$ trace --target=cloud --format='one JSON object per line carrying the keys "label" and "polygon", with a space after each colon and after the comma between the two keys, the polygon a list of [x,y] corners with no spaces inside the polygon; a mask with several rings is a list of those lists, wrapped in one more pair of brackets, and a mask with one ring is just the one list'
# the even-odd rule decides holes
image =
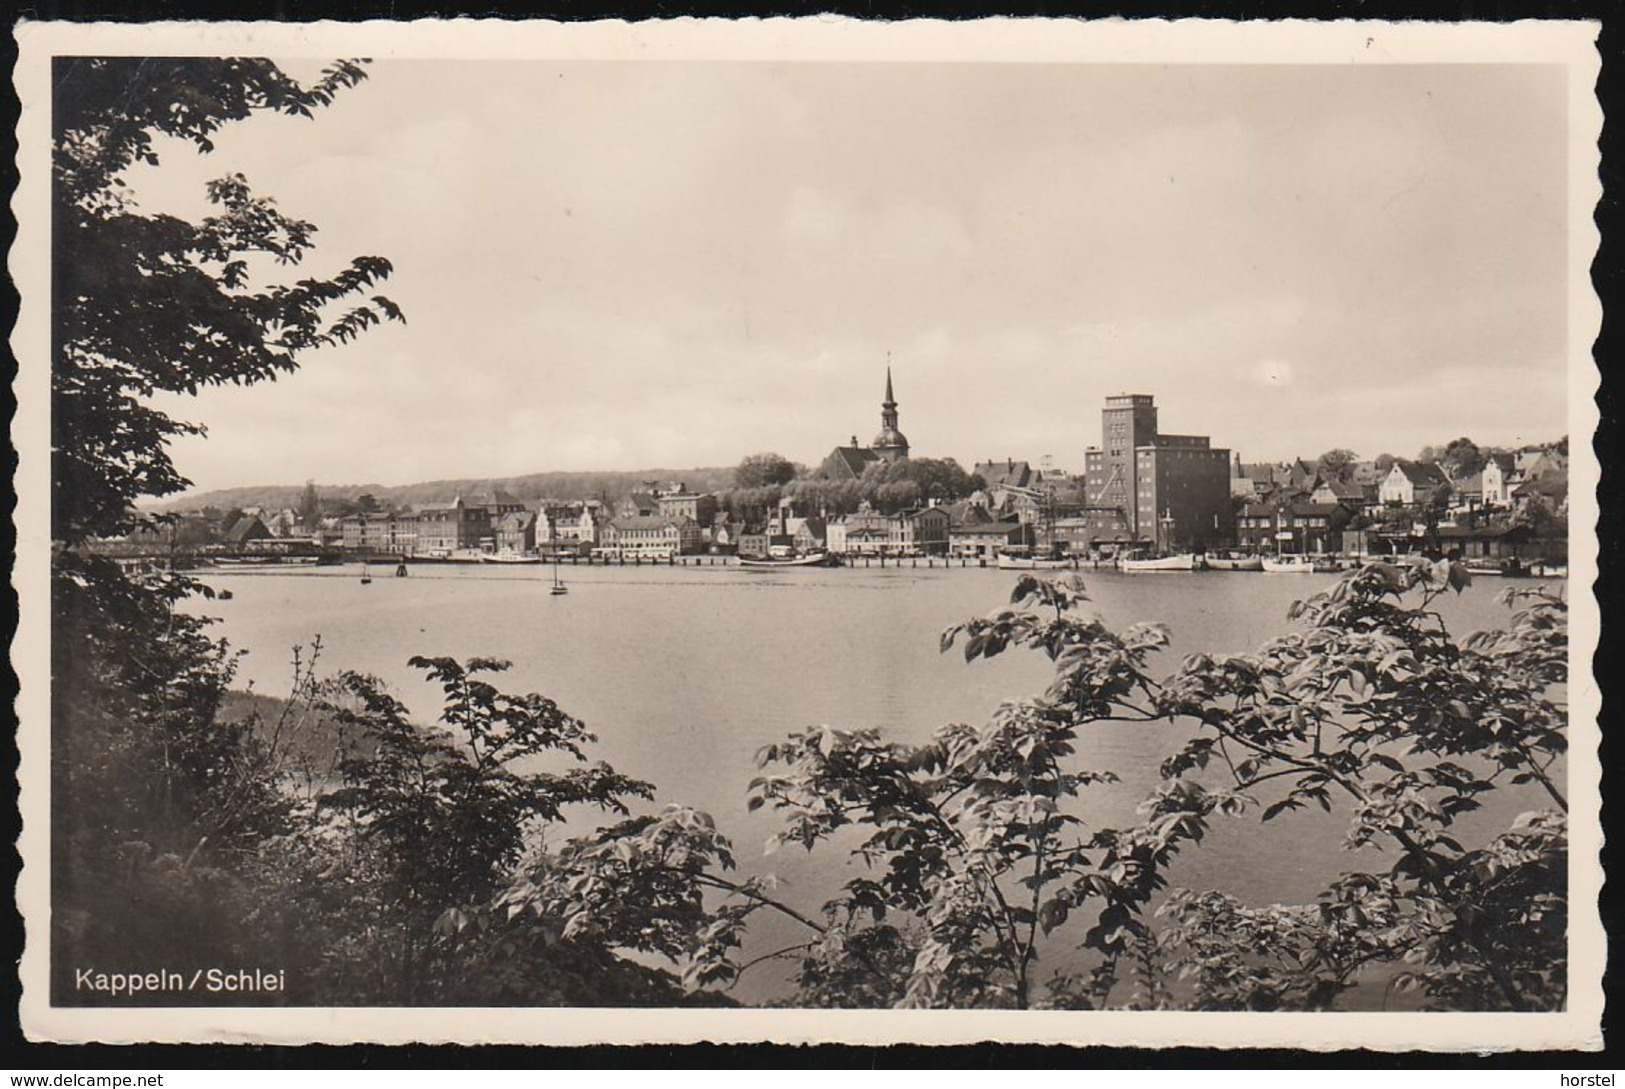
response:
{"label": "cloud", "polygon": [[209,441],[176,444],[183,470],[205,487],[275,475],[376,481],[732,461],[757,448],[814,460],[852,433],[873,434],[887,351],[894,357],[905,431],[922,454],[1056,458],[1074,468],[1098,434],[1100,397],[1125,390],[1155,394],[1167,427],[1281,457],[1331,445],[1412,450],[1445,434],[1562,433],[1567,370],[1563,86],[1511,65],[1386,67],[1027,65],[679,65],[391,61],[313,120],[260,118],[226,129],[213,156],[167,147],[161,168],[135,174],[147,206],[196,214],[202,180],[234,170],[322,229],[307,274],[324,276],[356,253],[382,254],[397,270],[385,288],[411,320],[310,358],[297,376],[248,391],[209,391],[175,410],[211,426]]}

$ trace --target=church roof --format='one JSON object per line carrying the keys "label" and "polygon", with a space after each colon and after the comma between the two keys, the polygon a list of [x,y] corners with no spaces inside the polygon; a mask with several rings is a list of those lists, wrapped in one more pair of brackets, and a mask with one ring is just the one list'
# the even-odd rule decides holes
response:
{"label": "church roof", "polygon": [[871,449],[853,446],[843,446],[835,448],[825,462],[826,476],[834,469],[844,469],[854,479],[861,477],[866,467],[878,459],[878,455]]}

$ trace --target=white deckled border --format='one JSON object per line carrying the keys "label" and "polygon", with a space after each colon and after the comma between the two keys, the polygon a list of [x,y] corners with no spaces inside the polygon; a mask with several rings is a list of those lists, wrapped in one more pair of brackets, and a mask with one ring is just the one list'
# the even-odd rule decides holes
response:
{"label": "white deckled border", "polygon": [[24,867],[16,891],[30,937],[22,961],[22,1024],[30,1038],[70,1042],[510,1042],[555,1044],[725,1042],[950,1044],[988,1040],[1102,1045],[1483,1050],[1600,1047],[1605,934],[1595,907],[1602,882],[1597,714],[1602,702],[1590,666],[1601,624],[1594,595],[1598,544],[1592,531],[1571,535],[1571,980],[1569,1009],[1559,1014],[1208,1014],[1067,1012],[502,1009],[70,1009],[49,1007],[47,983],[49,759],[49,80],[52,55],[243,54],[282,58],[567,59],[698,61],[1359,65],[1418,64],[1553,64],[1566,68],[1569,93],[1569,404],[1571,524],[1595,527],[1600,470],[1589,442],[1598,422],[1592,349],[1602,314],[1587,271],[1600,240],[1592,216],[1601,195],[1597,142],[1603,118],[1593,90],[1600,67],[1594,23],[1435,24],[994,19],[974,22],[863,23],[823,16],[803,20],[557,23],[476,21],[279,24],[23,24],[18,28],[19,186],[12,204],[20,227],[9,264],[23,302],[11,341],[19,366],[14,427],[19,627],[11,649],[17,675]]}

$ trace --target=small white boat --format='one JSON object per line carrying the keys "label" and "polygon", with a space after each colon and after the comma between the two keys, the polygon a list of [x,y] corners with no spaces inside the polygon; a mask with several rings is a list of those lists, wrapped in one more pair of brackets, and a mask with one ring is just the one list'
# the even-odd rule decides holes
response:
{"label": "small white boat", "polygon": [[480,557],[481,562],[495,564],[537,565],[544,562],[540,555],[514,552],[500,552],[492,554],[485,554]]}
{"label": "small white boat", "polygon": [[1539,561],[1530,566],[1530,574],[1538,578],[1561,578],[1565,579],[1569,576],[1566,561]]}
{"label": "small white boat", "polygon": [[834,566],[835,561],[833,556],[827,552],[819,551],[799,556],[781,557],[739,557],[738,562],[741,567],[758,568],[808,567],[823,567]]}
{"label": "small white boat", "polygon": [[1287,554],[1273,557],[1264,557],[1261,562],[1262,571],[1276,573],[1313,573],[1315,565],[1308,556]]}
{"label": "small white boat", "polygon": [[1203,564],[1207,569],[1214,570],[1259,572],[1263,570],[1263,559],[1259,556],[1222,556],[1208,555],[1203,558]]}
{"label": "small white boat", "polygon": [[1153,572],[1192,571],[1199,569],[1196,556],[1190,552],[1166,556],[1146,557],[1124,557],[1119,560],[1119,566],[1122,571],[1138,573]]}
{"label": "small white boat", "polygon": [[1010,555],[1001,553],[997,558],[997,568],[1007,570],[1046,570],[1070,568],[1076,566],[1073,559],[1062,557],[1034,557]]}

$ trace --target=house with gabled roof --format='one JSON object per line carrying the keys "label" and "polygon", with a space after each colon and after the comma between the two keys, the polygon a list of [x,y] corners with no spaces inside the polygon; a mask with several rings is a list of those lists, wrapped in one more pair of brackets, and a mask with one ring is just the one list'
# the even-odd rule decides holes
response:
{"label": "house with gabled roof", "polygon": [[1444,473],[1437,464],[1402,460],[1396,460],[1380,486],[1379,497],[1383,503],[1408,505],[1429,503],[1435,496],[1448,491],[1450,486]]}
{"label": "house with gabled roof", "polygon": [[1035,474],[1028,462],[1024,460],[1007,459],[1003,462],[991,461],[976,463],[972,474],[980,477],[989,489],[1004,487],[1027,488],[1036,483]]}
{"label": "house with gabled roof", "polygon": [[536,547],[536,529],[538,522],[537,512],[530,509],[506,512],[495,523],[495,534],[497,547],[500,552],[515,553],[532,553]]}
{"label": "house with gabled roof", "polygon": [[1521,478],[1517,470],[1514,456],[1506,453],[1491,453],[1487,457],[1480,475],[1480,487],[1483,504],[1492,507],[1509,507],[1512,502],[1512,491]]}
{"label": "house with gabled roof", "polygon": [[1370,491],[1360,485],[1334,477],[1330,479],[1321,478],[1309,496],[1310,502],[1323,505],[1330,504],[1342,505],[1352,510],[1358,510],[1374,498],[1374,488]]}
{"label": "house with gabled roof", "polygon": [[241,546],[252,541],[271,539],[273,535],[257,515],[244,514],[231,523],[222,535],[223,543],[233,546]]}

